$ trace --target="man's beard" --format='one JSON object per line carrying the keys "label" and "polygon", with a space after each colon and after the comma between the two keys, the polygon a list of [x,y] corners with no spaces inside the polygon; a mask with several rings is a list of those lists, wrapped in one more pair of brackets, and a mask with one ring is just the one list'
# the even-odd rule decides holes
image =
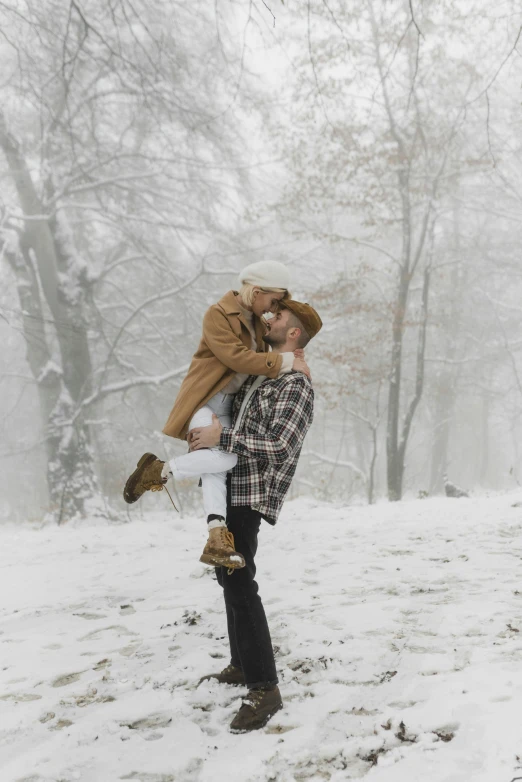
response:
{"label": "man's beard", "polygon": [[270,333],[266,333],[262,338],[265,343],[269,345],[273,348],[279,347],[284,344],[285,344],[285,340],[278,338],[274,335]]}

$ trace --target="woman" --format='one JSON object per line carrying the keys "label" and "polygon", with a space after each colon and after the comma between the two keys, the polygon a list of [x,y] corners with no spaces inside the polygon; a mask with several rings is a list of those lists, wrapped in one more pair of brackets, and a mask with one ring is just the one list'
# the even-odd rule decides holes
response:
{"label": "woman", "polygon": [[[204,316],[202,337],[163,431],[171,437],[185,439],[190,429],[211,425],[213,414],[217,415],[223,426],[230,428],[233,398],[249,375],[265,375],[271,379],[293,370],[310,374],[302,352],[272,355],[262,338],[266,330],[261,318],[268,313],[276,311],[280,300],[289,296],[289,276],[287,268],[279,262],[265,261],[249,265],[240,273],[240,291],[228,291],[218,303],[211,306]],[[125,485],[124,500],[132,504],[147,490],[160,490],[171,476],[176,480],[201,476],[203,498],[209,537],[200,560],[206,563],[231,569],[245,567],[243,556],[235,551],[233,537],[226,525],[226,474],[237,464],[237,456],[213,448],[188,453],[164,463],[151,453],[144,454]]]}

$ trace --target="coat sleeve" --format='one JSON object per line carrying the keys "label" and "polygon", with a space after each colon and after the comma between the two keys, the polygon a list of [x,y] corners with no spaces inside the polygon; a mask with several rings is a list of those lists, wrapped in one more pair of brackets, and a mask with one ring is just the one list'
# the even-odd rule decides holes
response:
{"label": "coat sleeve", "polygon": [[203,325],[203,338],[209,348],[216,358],[229,368],[238,373],[252,375],[265,375],[270,378],[276,378],[279,374],[283,360],[281,354],[267,353],[257,353],[244,345],[241,339],[237,337],[225,315],[215,308],[210,308],[204,316]]}
{"label": "coat sleeve", "polygon": [[223,450],[245,457],[277,465],[285,462],[300,448],[313,419],[313,392],[311,384],[299,373],[293,373],[291,382],[286,383],[278,398],[271,415],[269,430],[266,435],[258,435],[227,428],[222,429],[219,446]]}

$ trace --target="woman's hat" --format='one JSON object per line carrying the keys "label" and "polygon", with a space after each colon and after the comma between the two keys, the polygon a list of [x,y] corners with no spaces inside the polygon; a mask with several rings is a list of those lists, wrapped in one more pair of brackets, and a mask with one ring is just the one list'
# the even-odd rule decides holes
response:
{"label": "woman's hat", "polygon": [[289,289],[290,281],[289,271],[285,265],[276,261],[261,261],[247,266],[240,272],[239,277],[240,285],[249,284],[262,288],[277,288],[287,290]]}

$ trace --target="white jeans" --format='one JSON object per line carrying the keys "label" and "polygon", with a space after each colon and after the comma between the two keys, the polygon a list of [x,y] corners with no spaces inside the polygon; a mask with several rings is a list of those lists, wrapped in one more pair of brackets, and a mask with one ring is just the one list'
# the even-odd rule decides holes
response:
{"label": "white jeans", "polygon": [[[194,451],[170,460],[169,465],[175,480],[181,480],[201,476],[203,493],[203,501],[206,516],[213,514],[221,516],[225,519],[227,514],[226,480],[227,472],[234,468],[237,462],[237,455],[222,451],[216,448]],[[212,414],[216,414],[224,427],[231,427],[231,418],[234,395],[228,395],[218,392],[208,403],[195,414],[189,423],[189,430],[198,427],[205,427],[212,424]]]}

